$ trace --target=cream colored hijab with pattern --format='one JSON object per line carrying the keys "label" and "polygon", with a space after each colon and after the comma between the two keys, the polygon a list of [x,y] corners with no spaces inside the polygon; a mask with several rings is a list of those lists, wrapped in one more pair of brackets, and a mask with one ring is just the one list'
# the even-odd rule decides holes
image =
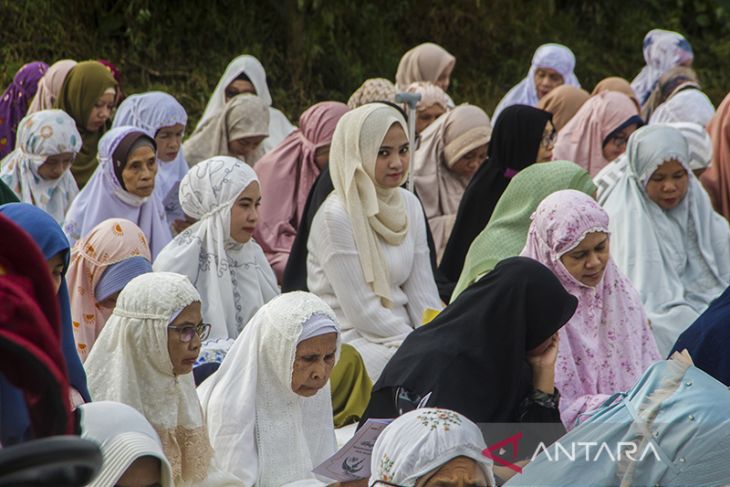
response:
{"label": "cream colored hijab with pattern", "polygon": [[[377,237],[391,245],[400,245],[408,232],[408,220],[404,200],[399,188],[382,188],[375,183],[375,167],[378,153],[384,137],[392,124],[399,124],[407,134],[406,121],[397,109],[381,103],[371,103],[346,113],[338,122],[331,145],[329,166],[335,193],[343,203],[351,221],[353,236],[365,278],[385,307],[392,307],[389,273],[384,261]],[[404,171],[402,183],[407,179],[407,171]]]}

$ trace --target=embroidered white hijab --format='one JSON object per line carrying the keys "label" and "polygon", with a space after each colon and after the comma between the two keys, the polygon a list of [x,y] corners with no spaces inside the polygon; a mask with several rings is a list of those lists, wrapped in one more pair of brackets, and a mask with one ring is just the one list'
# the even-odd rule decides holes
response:
{"label": "embroidered white hijab", "polygon": [[213,480],[227,477],[212,466],[213,453],[196,392],[192,373],[176,377],[168,352],[168,324],[180,310],[201,298],[186,276],[164,272],[154,272],[139,276],[128,283],[119,296],[113,314],[106,324],[85,363],[89,389],[94,399],[121,402],[133,407],[143,414],[159,435],[166,455],[171,465],[176,485],[239,485],[235,481],[219,483]]}
{"label": "embroidered white hijab", "polygon": [[[373,103],[362,106],[347,113],[338,122],[331,145],[329,166],[334,187],[334,193],[343,203],[352,225],[354,239],[365,278],[386,307],[392,306],[389,274],[379,246],[378,237],[392,245],[399,245],[404,239],[408,230],[407,210],[399,188],[382,188],[375,183],[375,167],[379,149],[387,132],[393,124],[399,124],[407,135],[406,122],[398,110],[382,103]],[[407,171],[403,172],[401,184],[407,179]]]}
{"label": "embroidered white hijab", "polygon": [[225,90],[232,81],[236,79],[239,75],[244,74],[249,78],[256,91],[256,95],[263,99],[269,109],[269,123],[268,138],[262,143],[264,154],[276,146],[295,128],[281,111],[272,107],[272,99],[269,89],[264,68],[258,59],[250,55],[241,55],[231,61],[219,81],[210,98],[205,110],[196,127],[196,131],[210,118],[225,105]]}
{"label": "embroidered white hijab", "polygon": [[338,331],[334,311],[313,293],[294,292],[281,295],[263,306],[246,326],[224,359],[219,370],[200,385],[198,390],[217,460],[221,467],[242,479],[247,486],[276,487],[306,479],[316,480],[311,470],[335,452],[336,448],[329,383],[311,397],[299,396],[290,389],[297,344],[301,338],[317,332],[306,327],[319,328],[321,320],[310,320],[314,316],[325,316]]}
{"label": "embroidered white hijab", "polygon": [[230,237],[231,210],[240,193],[253,183],[258,181],[255,171],[248,165],[232,157],[220,156],[204,161],[193,167],[183,179],[180,186],[180,202],[185,213],[199,221],[180,234],[164,248],[153,264],[153,270],[177,272],[187,276],[202,295],[202,312],[204,320],[212,325],[210,338],[236,338],[246,324],[261,306],[279,294],[275,276],[260,246],[253,239],[242,245]]}

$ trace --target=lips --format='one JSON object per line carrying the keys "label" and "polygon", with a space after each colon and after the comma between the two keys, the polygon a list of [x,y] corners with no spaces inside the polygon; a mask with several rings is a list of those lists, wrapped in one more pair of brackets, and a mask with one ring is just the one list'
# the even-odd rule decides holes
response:
{"label": "lips", "polygon": [[242,231],[243,230],[249,233],[253,233],[255,229],[255,227],[242,227]]}
{"label": "lips", "polygon": [[662,200],[666,206],[673,206],[677,204],[678,198],[666,198]]}
{"label": "lips", "polygon": [[197,357],[193,358],[184,359],[182,362],[183,364],[188,365],[194,365],[194,364],[197,359]]}

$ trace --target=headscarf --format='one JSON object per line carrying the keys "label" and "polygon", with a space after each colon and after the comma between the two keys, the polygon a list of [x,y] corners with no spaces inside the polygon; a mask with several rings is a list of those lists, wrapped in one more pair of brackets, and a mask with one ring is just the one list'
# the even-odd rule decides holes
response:
{"label": "headscarf", "polygon": [[104,66],[113,76],[117,84],[116,101],[117,105],[126,99],[126,95],[124,93],[122,80],[123,78],[121,70],[113,63],[109,60],[105,59],[98,59],[98,62]]}
{"label": "headscarf", "polygon": [[[229,84],[242,74],[246,76],[253,86],[258,97],[262,99],[268,108],[269,116],[267,120],[268,130],[263,135],[268,134],[267,138],[262,142],[262,153],[266,153],[278,145],[288,134],[292,132],[295,128],[281,111],[272,106],[272,100],[267,83],[265,70],[258,59],[250,55],[240,55],[230,62],[212,94],[204,112],[195,128],[195,132],[199,131],[205,123],[225,106],[225,90]],[[211,154],[203,158],[226,154],[228,152]]]}
{"label": "headscarf", "polygon": [[557,191],[567,189],[575,189],[591,196],[596,189],[587,172],[572,162],[566,161],[555,161],[550,163],[535,164],[522,171],[512,180],[495,207],[492,217],[486,226],[471,244],[455,289],[452,296],[452,301],[481,276],[490,271],[502,260],[519,254],[525,243],[530,223],[530,217],[544,198]]}
{"label": "headscarf", "polygon": [[153,259],[171,239],[171,233],[166,221],[164,209],[158,197],[154,192],[148,197],[140,197],[124,190],[115,171],[116,163],[127,161],[128,153],[116,161],[112,159],[118,157],[117,148],[129,137],[147,136],[144,132],[134,127],[124,126],[115,128],[106,133],[99,143],[99,166],[86,187],[85,186],[73,202],[67,214],[64,229],[72,244],[88,235],[95,226],[110,218],[124,218],[136,224],[145,233]]}
{"label": "headscarf", "polygon": [[394,103],[395,101],[396,88],[391,81],[383,78],[372,78],[365,81],[349,98],[347,104],[351,110],[375,101],[386,101]]}
{"label": "headscarf", "polygon": [[644,120],[650,121],[655,110],[674,95],[684,90],[691,89],[700,90],[700,84],[696,72],[691,68],[681,66],[677,66],[668,70],[660,76],[650,96],[644,104],[641,111],[641,115]]}
{"label": "headscarf", "polygon": [[552,118],[553,124],[558,132],[572,119],[581,107],[590,97],[587,91],[581,88],[570,85],[561,85],[551,91],[538,102],[537,107],[545,111],[552,113]]}
{"label": "headscarf", "polygon": [[115,485],[135,461],[144,457],[152,457],[160,462],[161,487],[173,487],[171,468],[162,448],[158,434],[141,413],[126,404],[108,401],[98,401],[80,406],[80,421],[81,437],[97,443],[102,453],[104,460],[101,470],[89,487],[110,487]]}
{"label": "headscarf", "polygon": [[396,75],[396,86],[401,90],[406,90],[408,86],[412,83],[420,81],[425,81],[435,83],[445,69],[455,64],[456,58],[442,47],[431,42],[427,42],[419,45],[406,52],[402,57],[399,63]]}
{"label": "headscarf", "polygon": [[[697,485],[718,487],[726,485],[730,474],[730,464],[727,460],[727,452],[730,448],[730,421],[726,412],[730,406],[730,390],[691,364],[669,360],[655,363],[642,376],[630,391],[623,393],[593,413],[587,421],[559,440],[560,445],[548,446],[547,453],[540,454],[518,475],[514,476],[506,485],[510,487],[523,486],[557,487],[610,486],[660,486],[675,487]],[[574,456],[558,453],[560,447],[575,451]]]}
{"label": "headscarf", "polygon": [[[712,161],[713,147],[711,137],[704,128],[696,123],[686,122],[662,124],[672,127],[680,131],[687,142],[689,151],[688,155],[689,159],[688,166],[692,171],[704,169],[708,167]],[[598,188],[596,199],[600,205],[604,203],[615,184],[628,167],[628,154],[624,154],[606,166],[592,179]]]}
{"label": "headscarf", "polygon": [[442,89],[431,82],[420,81],[409,84],[405,91],[411,93],[416,93],[422,95],[416,106],[416,111],[421,111],[430,108],[431,106],[438,105],[442,107],[445,112],[449,109],[449,100],[448,96]]}
{"label": "headscarf", "polygon": [[535,72],[542,67],[555,70],[562,76],[565,84],[580,88],[580,84],[574,73],[576,61],[573,52],[567,47],[561,44],[549,43],[540,46],[534,53],[527,76],[509,91],[498,104],[492,117],[494,124],[502,111],[507,107],[518,104],[536,107],[539,101],[534,79]]}
{"label": "headscarf", "polygon": [[32,100],[28,110],[28,114],[43,110],[49,110],[54,108],[54,104],[65,80],[69,72],[78,62],[70,59],[65,59],[56,62],[50,66],[37,84],[38,88],[36,93]]}
{"label": "headscarf", "polygon": [[642,105],[646,102],[660,77],[664,72],[676,66],[690,62],[694,59],[692,47],[685,37],[678,33],[659,29],[653,29],[647,33],[643,41],[643,54],[646,64],[630,84]]}
{"label": "headscarf", "polygon": [[198,390],[217,460],[223,469],[237,475],[247,486],[276,487],[305,479],[314,479],[311,470],[334,453],[336,448],[329,383],[311,397],[300,396],[290,389],[297,344],[312,325],[324,321],[331,326],[326,331],[340,332],[334,313],[324,301],[310,293],[294,292],[279,296],[265,305],[255,314],[224,359],[220,369],[203,383]]}
{"label": "headscarf", "polygon": [[603,147],[607,143],[610,135],[632,123],[642,124],[635,105],[623,92],[606,91],[592,97],[581,107],[577,113],[559,133],[553,154],[554,159],[570,160],[575,162],[585,169],[594,177],[609,162],[603,155]]}
{"label": "headscarf", "polygon": [[73,331],[78,354],[82,361],[86,359],[96,340],[112,311],[98,306],[94,291],[108,267],[132,257],[140,256],[151,262],[151,256],[145,235],[135,224],[128,220],[119,218],[112,218],[103,221],[94,227],[87,236],[77,242],[71,252],[71,261],[68,273],[68,285],[71,298],[71,314],[73,321]]}
{"label": "headscarf", "polygon": [[413,171],[414,185],[419,196],[429,223],[437,251],[437,257],[439,261],[451,233],[462,196],[471,178],[458,175],[451,170],[454,164],[470,151],[489,143],[491,136],[491,124],[489,118],[483,110],[477,106],[464,104],[441,116],[421,133],[421,143],[413,158]]}
{"label": "headscarf", "polygon": [[92,133],[87,130],[87,124],[91,111],[98,100],[110,88],[116,88],[117,84],[109,70],[96,61],[85,61],[75,65],[68,73],[56,100],[53,106],[66,112],[75,120],[77,128],[82,137],[83,145],[72,166],[71,171],[79,187],[83,188],[94,172],[98,163],[96,158],[98,146],[100,146],[102,137],[111,123],[108,123],[96,132]]}
{"label": "headscarf", "polygon": [[635,104],[638,110],[640,111],[641,105],[630,83],[622,77],[609,77],[600,81],[594,88],[591,94],[593,96],[605,91],[614,91],[622,93],[628,96]]}
{"label": "headscarf", "polygon": [[570,430],[578,415],[599,406],[614,392],[628,390],[651,363],[661,359],[638,293],[609,256],[602,279],[595,287],[587,286],[572,276],[561,261],[561,257],[577,247],[589,233],[597,232],[608,233],[609,217],[590,195],[574,190],[563,190],[554,193],[543,200],[533,215],[526,244],[520,255],[535,259],[549,268],[558,278],[567,291],[578,298],[578,307],[572,318],[560,331],[560,343],[555,375],[555,386],[561,393],[560,408],[562,422]]}
{"label": "headscarf", "polygon": [[[143,130],[151,137],[155,138],[160,129],[178,124],[185,126],[187,122],[187,115],[184,108],[173,96],[163,92],[154,91],[128,97],[118,108],[114,118],[113,127],[126,126],[132,126]],[[155,193],[163,203],[169,223],[174,219],[184,217],[178,201],[177,188],[181,180],[188,171],[188,165],[185,159],[181,145],[174,161],[165,162],[157,158],[157,172],[155,180]]]}
{"label": "headscarf", "polygon": [[538,151],[546,125],[551,119],[551,113],[536,108],[523,105],[514,105],[507,108],[500,119],[493,126],[487,160],[476,172],[469,183],[459,204],[455,222],[438,270],[450,281],[455,282],[459,279],[469,247],[490,220],[497,203],[514,175],[536,162]]}
{"label": "headscarf", "polygon": [[706,127],[715,115],[715,109],[711,101],[700,89],[685,89],[675,94],[656,109],[651,118],[650,124],[667,123],[690,122]]}
{"label": "headscarf", "polygon": [[[175,485],[188,485],[203,486],[212,483],[212,479],[223,475],[213,467],[213,453],[200,404],[196,392],[192,373],[176,377],[168,351],[168,325],[181,310],[195,302],[200,302],[200,296],[185,276],[164,272],[154,272],[139,276],[130,282],[120,294],[114,311],[85,363],[91,391],[95,400],[116,401],[131,406],[144,415],[159,435],[165,454],[171,465]],[[217,485],[241,485],[233,483]]]}
{"label": "headscarf", "polygon": [[490,486],[497,486],[492,470],[494,462],[482,453],[487,447],[479,427],[466,417],[456,412],[445,409],[431,408],[421,408],[402,415],[386,427],[378,437],[373,447],[368,485],[372,485],[379,480],[405,487],[414,487],[421,478],[437,470],[446,463],[458,457],[464,457],[474,460],[483,472]]}
{"label": "headscarf", "polygon": [[[382,188],[375,183],[374,174],[378,151],[386,133],[393,124],[399,124],[407,134],[407,125],[402,115],[395,109],[383,104],[376,103],[367,105],[346,113],[337,125],[331,145],[329,166],[334,187],[334,195],[340,199],[351,221],[355,243],[366,282],[370,285],[385,307],[392,307],[389,274],[378,243],[378,237],[390,245],[399,245],[407,235],[409,224],[404,200],[399,188]],[[401,184],[407,180],[407,171],[403,171]]]}
{"label": "headscarf", "polygon": [[81,149],[81,137],[72,118],[62,110],[44,110],[26,116],[20,124],[17,134],[16,148],[0,162],[0,177],[9,187],[13,189],[22,201],[33,204],[49,213],[57,223],[62,224],[66,213],[79,190],[71,173],[67,169],[58,179],[48,180],[40,176],[38,170],[46,161],[49,156],[65,153],[77,154]]}
{"label": "headscarf", "polygon": [[[191,167],[203,160],[217,156],[230,156],[228,145],[230,141],[245,137],[268,136],[269,110],[264,100],[256,95],[242,94],[232,98],[218,111],[209,117],[203,125],[199,125],[195,132],[186,141],[183,146],[188,163]],[[249,160],[243,161],[252,166],[259,160],[264,153],[263,145],[259,145]]]}
{"label": "headscarf", "polygon": [[242,191],[258,180],[255,173],[251,167],[234,158],[222,156],[206,160],[193,167],[183,179],[180,186],[180,199],[184,213],[199,221],[175,237],[154,261],[154,270],[176,272],[187,276],[202,295],[202,313],[204,320],[212,325],[210,338],[236,338],[250,319],[261,306],[279,294],[275,276],[260,247],[253,239],[244,244],[234,241],[230,234],[232,208]]}
{"label": "headscarf", "polygon": [[697,319],[694,323],[681,334],[670,353],[687,350],[692,358],[694,365],[724,384],[730,387],[730,356],[727,352],[730,342],[730,329],[727,325],[730,314],[730,288],[728,288],[715,300],[710,305]]}
{"label": "headscarf", "polygon": [[308,195],[320,171],[315,160],[316,150],[330,144],[338,121],[349,109],[342,103],[329,101],[318,103],[306,110],[299,119],[299,128],[287,136],[282,143],[256,163],[255,170],[261,185],[265,190],[259,210],[259,221],[254,236],[263,249],[279,280],[281,280],[291,247],[297,232]]}
{"label": "headscarf", "polygon": [[[628,276],[640,294],[654,333],[660,353],[666,354],[679,336],[730,283],[730,231],[726,220],[713,211],[709,198],[688,167],[688,153],[687,142],[675,128],[661,125],[643,127],[630,137],[627,149],[628,169],[615,184],[603,205],[610,217],[611,250],[618,267]],[[664,210],[650,199],[645,190],[648,180],[658,167],[668,160],[678,160],[688,171],[688,191],[678,206],[670,210]]]}
{"label": "headscarf", "polygon": [[517,422],[519,405],[532,389],[532,370],[527,361],[526,352],[535,348],[556,333],[572,317],[578,301],[564,289],[557,278],[543,265],[531,259],[515,257],[503,261],[490,273],[471,286],[432,321],[409,334],[386,366],[373,389],[373,398],[365,414],[371,418],[395,417],[392,400],[388,411],[373,409],[379,395],[391,394],[395,388],[402,387],[421,398],[430,393],[427,405],[456,411],[474,422]]}
{"label": "headscarf", "polygon": [[21,67],[15,75],[12,82],[0,97],[0,159],[4,158],[15,146],[16,132],[19,124],[26,114],[30,103],[37,90],[39,81],[49,68],[45,62],[32,62]]}
{"label": "headscarf", "polygon": [[730,93],[719,106],[717,112],[708,124],[707,129],[712,140],[713,151],[713,163],[701,177],[702,184],[709,194],[715,210],[722,214],[726,219],[730,220]]}
{"label": "headscarf", "polygon": [[[58,303],[45,259],[29,235],[4,215],[0,215],[0,303],[0,361],[2,404],[0,411],[2,439],[4,446],[27,439],[23,418],[26,414],[30,418],[31,436],[35,438],[73,433],[73,416],[69,399],[69,387],[65,362],[62,352],[62,339]],[[22,396],[17,393],[18,389],[22,392]]]}

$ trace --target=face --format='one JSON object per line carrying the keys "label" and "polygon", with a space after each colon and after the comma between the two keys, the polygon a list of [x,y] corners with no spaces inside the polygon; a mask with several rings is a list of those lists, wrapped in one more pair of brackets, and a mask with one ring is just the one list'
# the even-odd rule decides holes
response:
{"label": "face", "polygon": [[526,354],[529,357],[536,357],[541,355],[547,351],[554,339],[555,334],[546,339],[545,341],[541,343],[533,349],[527,351]]}
{"label": "face", "polygon": [[315,162],[321,171],[328,165],[330,150],[331,145],[326,145],[320,147],[316,149],[315,154]]}
{"label": "face", "polygon": [[196,332],[190,341],[184,343],[183,338],[187,332],[184,328],[202,325],[201,302],[194,302],[184,308],[168,328],[168,351],[173,367],[173,372],[176,376],[183,375],[190,373],[197,358],[201,347],[201,338]]}
{"label": "face", "polygon": [[228,146],[229,153],[233,156],[238,158],[244,161],[251,158],[258,147],[266,137],[264,136],[253,136],[251,137],[245,137],[235,140],[229,141]]}
{"label": "face", "polygon": [[460,456],[451,460],[444,464],[433,474],[424,476],[417,481],[416,487],[487,487],[490,485],[488,480],[481,467],[472,459]]}
{"label": "face", "polygon": [[64,255],[62,251],[52,257],[47,261],[48,267],[50,272],[54,287],[56,293],[58,293],[63,278],[64,262]]}
{"label": "face", "polygon": [[420,134],[424,130],[443,114],[445,113],[445,109],[439,104],[435,104],[423,109],[417,111],[416,124],[416,134]]}
{"label": "face", "polygon": [[410,158],[409,149],[409,142],[404,130],[399,124],[394,123],[386,133],[378,153],[375,166],[375,183],[384,188],[396,188],[400,185],[404,176],[408,170]]}
{"label": "face", "polygon": [[231,210],[231,223],[230,232],[231,238],[240,243],[247,243],[251,238],[256,226],[258,219],[258,210],[261,201],[260,188],[258,182],[253,182],[239,194]]}
{"label": "face", "polygon": [[116,305],[117,300],[120,292],[116,292],[111,295],[103,300],[97,302],[97,306],[109,312],[113,311]]}
{"label": "face", "polygon": [[164,162],[171,162],[176,158],[181,146],[181,142],[185,127],[183,124],[177,124],[159,129],[155,136],[155,140],[157,148],[157,158]]}
{"label": "face", "polygon": [[555,70],[550,68],[537,68],[534,74],[534,80],[537,93],[538,99],[542,98],[555,88],[564,84],[564,79],[562,75]]}
{"label": "face", "polygon": [[454,63],[452,63],[445,68],[434,83],[435,85],[439,87],[445,92],[447,92],[450,85],[450,78],[454,68]]}
{"label": "face", "polygon": [[115,107],[115,101],[116,99],[115,94],[108,93],[100,97],[92,108],[86,125],[86,129],[91,132],[96,132],[101,129],[110,117]]}
{"label": "face", "polygon": [[545,126],[538,149],[536,162],[547,162],[552,160],[555,143],[557,139],[557,133],[551,121],[548,121]]}
{"label": "face", "polygon": [[649,198],[663,209],[668,210],[672,209],[678,206],[686,195],[688,189],[689,181],[688,173],[680,163],[676,160],[671,160],[664,163],[653,173],[648,182],[645,189]]}
{"label": "face", "polygon": [[62,176],[64,172],[70,168],[76,155],[70,152],[66,152],[47,157],[45,162],[38,168],[38,174],[45,180],[56,180]]}
{"label": "face", "polygon": [[150,456],[146,456],[137,459],[132,463],[114,485],[114,487],[161,487],[161,464],[159,459]]}
{"label": "face", "polygon": [[608,234],[604,232],[594,232],[586,235],[579,245],[570,251],[562,255],[560,259],[567,271],[577,280],[586,286],[593,287],[600,283],[604,273],[609,257],[609,241]]}
{"label": "face", "polygon": [[122,172],[122,178],[127,192],[142,197],[148,197],[154,192],[155,178],[157,171],[156,154],[153,148],[149,146],[142,146],[134,150],[128,157],[127,162]]}
{"label": "face", "polygon": [[257,94],[255,88],[251,82],[244,80],[237,79],[230,83],[225,90],[225,101],[228,102],[232,98],[240,94],[250,93],[251,94]]}
{"label": "face", "polygon": [[488,149],[488,143],[474,149],[463,156],[456,162],[453,165],[450,169],[450,171],[465,177],[471,178],[487,157]]}
{"label": "face", "polygon": [[628,140],[631,134],[638,129],[638,124],[631,124],[612,137],[603,147],[603,156],[608,161],[613,161],[625,152]]}
{"label": "face", "polygon": [[314,396],[328,382],[335,360],[337,337],[337,333],[329,333],[304,340],[297,345],[292,375],[291,389],[297,394],[306,397]]}

